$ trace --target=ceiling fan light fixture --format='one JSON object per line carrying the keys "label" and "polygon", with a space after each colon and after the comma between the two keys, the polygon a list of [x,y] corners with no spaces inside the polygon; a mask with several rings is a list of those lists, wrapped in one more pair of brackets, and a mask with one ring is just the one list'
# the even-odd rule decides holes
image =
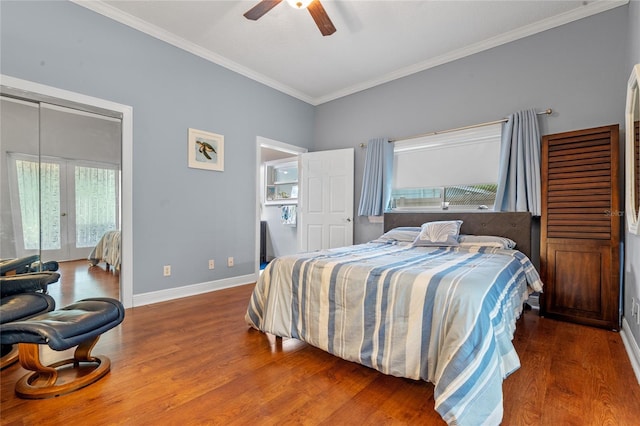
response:
{"label": "ceiling fan light fixture", "polygon": [[296,9],[304,9],[308,7],[313,0],[287,0],[287,3],[292,7]]}

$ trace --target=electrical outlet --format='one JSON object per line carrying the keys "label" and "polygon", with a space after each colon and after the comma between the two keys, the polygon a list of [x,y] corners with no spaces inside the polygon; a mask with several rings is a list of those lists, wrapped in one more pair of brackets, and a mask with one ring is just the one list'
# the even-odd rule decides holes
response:
{"label": "electrical outlet", "polygon": [[228,263],[227,261],[228,267],[233,267],[234,265],[234,258],[232,257],[228,257]]}
{"label": "electrical outlet", "polygon": [[171,266],[169,265],[164,265],[163,270],[163,275],[166,276],[170,276],[171,274]]}
{"label": "electrical outlet", "polygon": [[210,259],[208,265],[209,269],[212,270],[215,268],[215,263],[213,259]]}

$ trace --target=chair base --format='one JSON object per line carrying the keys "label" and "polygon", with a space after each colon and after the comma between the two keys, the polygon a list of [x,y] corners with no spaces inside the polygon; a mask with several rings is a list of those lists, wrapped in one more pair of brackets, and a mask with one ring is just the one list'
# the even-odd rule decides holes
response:
{"label": "chair base", "polygon": [[0,359],[0,370],[2,370],[18,361],[18,349],[17,345],[13,345],[10,351],[5,354],[4,353]]}
{"label": "chair base", "polygon": [[22,343],[18,344],[19,357],[22,367],[33,372],[24,376],[16,383],[15,392],[18,397],[26,399],[45,399],[67,394],[85,387],[95,382],[107,374],[110,370],[110,359],[105,356],[92,357],[90,351],[97,341],[99,336],[95,338],[81,343],[75,350],[74,357],[45,366],[40,363],[40,350],[38,344]]}

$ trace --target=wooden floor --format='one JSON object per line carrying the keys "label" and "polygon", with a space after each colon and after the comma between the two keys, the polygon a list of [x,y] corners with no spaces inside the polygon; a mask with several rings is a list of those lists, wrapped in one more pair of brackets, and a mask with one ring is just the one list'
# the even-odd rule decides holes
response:
{"label": "wooden floor", "polygon": [[119,298],[119,273],[112,270],[106,270],[105,264],[101,263],[95,266],[91,266],[86,259],[68,262],[60,262],[58,272],[61,276],[58,282],[49,286],[48,289],[49,294],[56,300],[56,307],[62,307],[81,299],[89,297],[108,297]]}
{"label": "wooden floor", "polygon": [[[335,357],[295,340],[271,338],[246,326],[243,318],[253,286],[248,285],[177,300],[129,309],[122,325],[104,334],[92,353],[110,356],[112,371],[98,382],[75,393],[47,400],[33,401],[18,399],[13,392],[14,382],[26,372],[17,364],[2,371],[0,416],[3,425],[57,425],[76,424],[99,425],[350,425],[435,425],[444,424],[434,409],[433,386],[428,383],[387,376],[370,369]],[[528,311],[519,322],[514,342],[523,366],[504,381],[504,425],[640,425],[640,389],[618,333],[539,318],[535,311]],[[77,298],[117,291],[113,284],[113,274],[96,269],[92,271],[85,265],[79,265],[77,275],[64,271],[60,289],[50,291],[62,306]],[[83,276],[110,278],[112,283],[90,287]],[[46,348],[42,355],[45,362],[69,356],[68,352],[56,353]],[[77,280],[74,290],[66,290],[73,277]]]}

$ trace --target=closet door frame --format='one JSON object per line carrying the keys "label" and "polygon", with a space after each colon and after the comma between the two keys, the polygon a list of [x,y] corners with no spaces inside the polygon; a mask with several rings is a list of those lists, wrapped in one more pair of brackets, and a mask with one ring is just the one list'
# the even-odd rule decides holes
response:
{"label": "closet door frame", "polygon": [[49,86],[38,83],[0,74],[0,79],[2,83],[2,93],[11,92],[21,94],[26,98],[32,95],[35,99],[46,101],[54,99],[75,105],[84,105],[95,110],[106,111],[111,111],[119,114],[122,120],[122,157],[121,220],[122,239],[121,244],[121,257],[122,261],[120,275],[120,299],[126,309],[134,306],[133,283],[133,270],[135,266],[133,255],[133,181],[133,107],[75,92]]}

